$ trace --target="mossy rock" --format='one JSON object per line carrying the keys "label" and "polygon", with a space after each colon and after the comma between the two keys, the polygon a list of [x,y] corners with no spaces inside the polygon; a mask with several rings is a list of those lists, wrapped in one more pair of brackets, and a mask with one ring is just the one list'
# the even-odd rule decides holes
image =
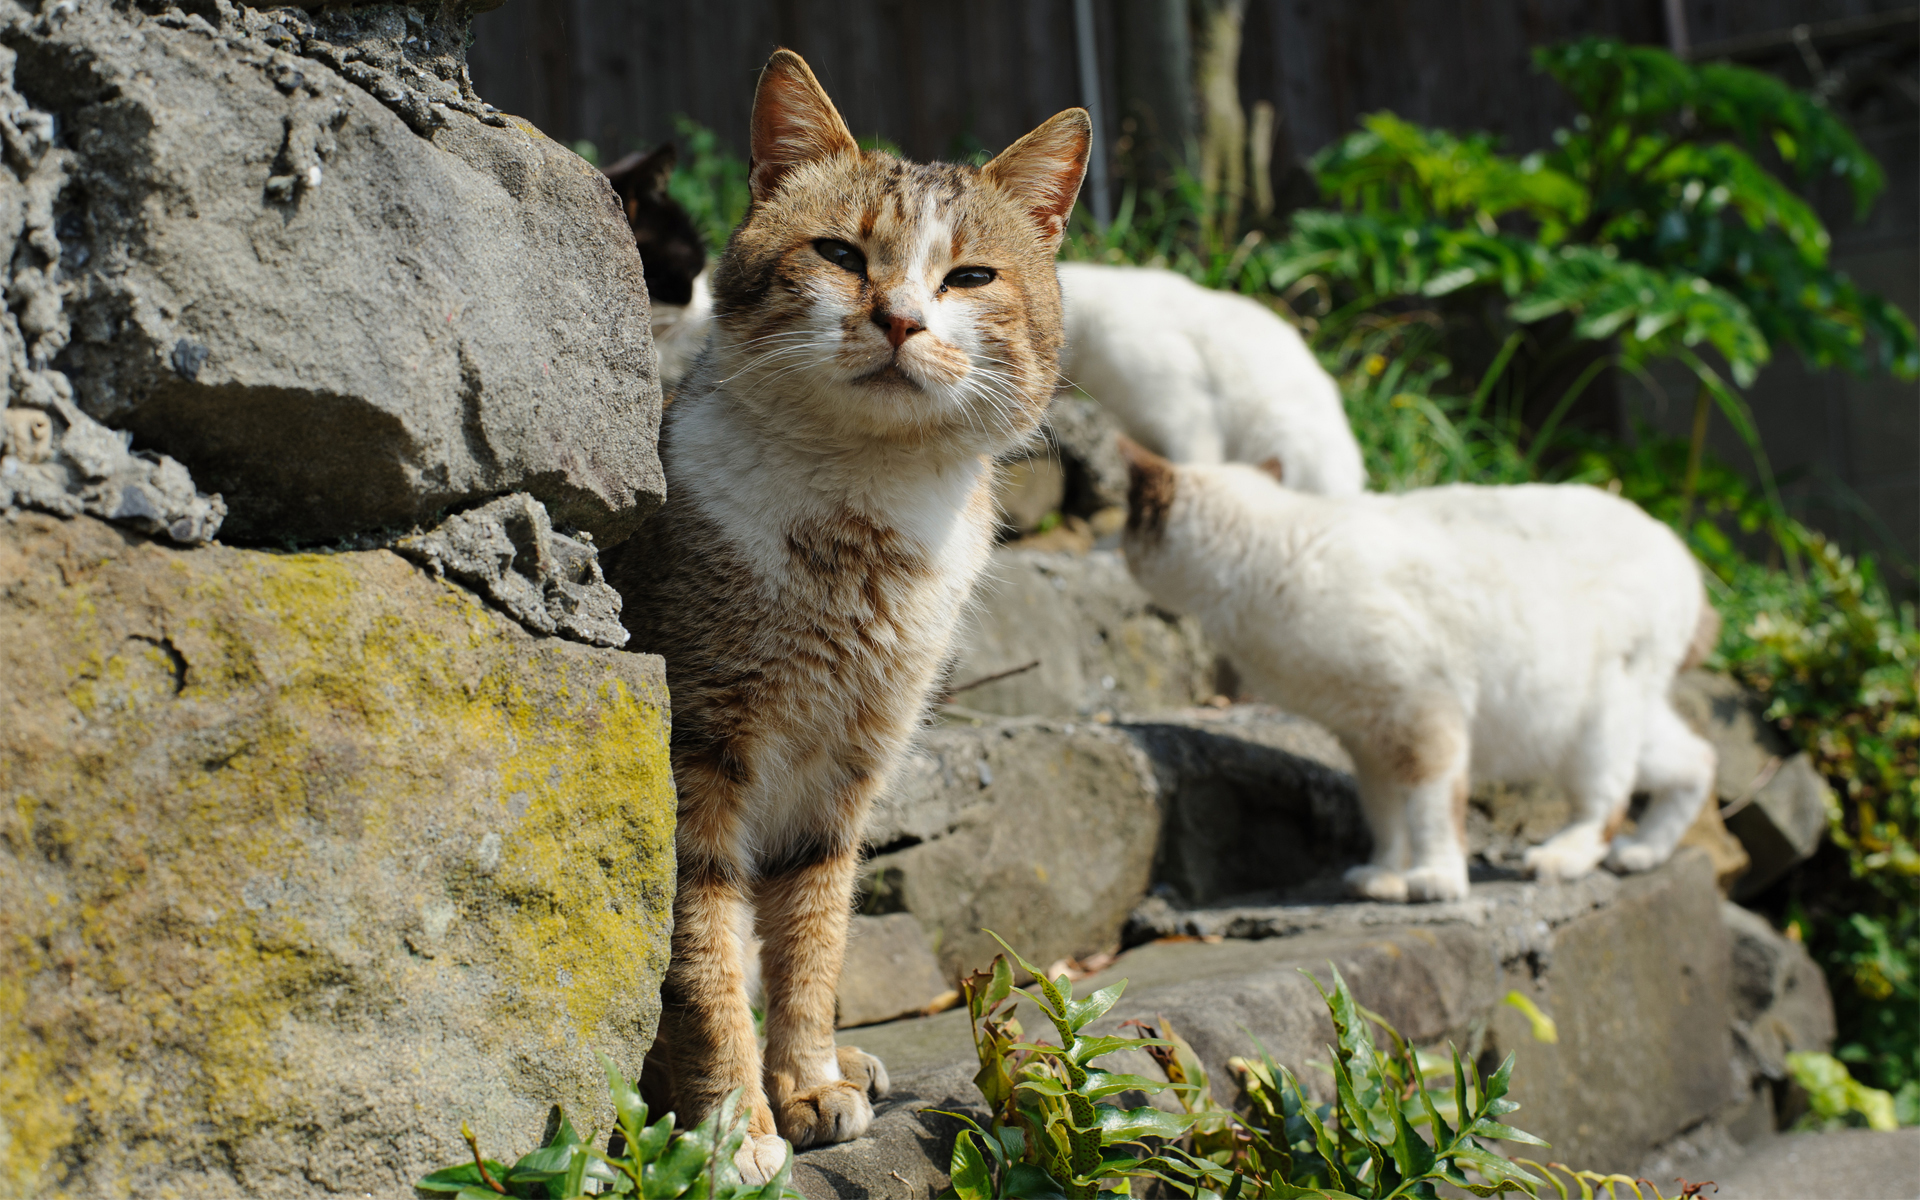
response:
{"label": "mossy rock", "polygon": [[657,986],[667,960],[674,872],[667,691],[659,658],[534,637],[466,591],[430,578],[394,554],[276,555],[217,546],[172,550],[95,521],[15,514],[0,522],[0,1193],[25,1196],[405,1194],[419,1173],[463,1156],[461,1118],[501,1157],[533,1148],[556,1101],[582,1129],[608,1127],[597,1049],[636,1074],[657,1022]]}

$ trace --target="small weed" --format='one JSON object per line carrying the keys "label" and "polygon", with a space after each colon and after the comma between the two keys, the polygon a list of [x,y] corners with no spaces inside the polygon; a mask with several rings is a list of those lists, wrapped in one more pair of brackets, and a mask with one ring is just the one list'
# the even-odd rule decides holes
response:
{"label": "small weed", "polygon": [[728,1097],[718,1110],[691,1130],[676,1132],[672,1113],[649,1125],[647,1108],[633,1085],[605,1055],[600,1055],[616,1115],[616,1138],[625,1148],[620,1155],[593,1150],[594,1134],[579,1135],[563,1112],[555,1132],[545,1145],[510,1164],[484,1158],[470,1128],[463,1122],[461,1131],[472,1152],[472,1161],[443,1168],[424,1177],[414,1185],[423,1193],[452,1194],[459,1200],[491,1200],[499,1196],[546,1200],[567,1200],[590,1195],[629,1196],[649,1200],[804,1200],[789,1184],[792,1155],[773,1179],[763,1185],[743,1185],[733,1161],[745,1138],[746,1117],[738,1111],[739,1092]]}

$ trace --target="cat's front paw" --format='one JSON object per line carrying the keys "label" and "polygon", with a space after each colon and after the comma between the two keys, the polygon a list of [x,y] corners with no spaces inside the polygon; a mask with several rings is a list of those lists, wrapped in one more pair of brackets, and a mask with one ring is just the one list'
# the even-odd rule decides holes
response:
{"label": "cat's front paw", "polygon": [[1369,865],[1351,867],[1344,875],[1345,886],[1350,895],[1360,898],[1392,903],[1405,903],[1409,898],[1406,878],[1399,873],[1386,868]]}
{"label": "cat's front paw", "polygon": [[1430,902],[1462,900],[1468,897],[1468,877],[1465,865],[1455,867],[1424,867],[1411,869],[1403,874],[1406,899],[1413,902]]}
{"label": "cat's front paw", "polygon": [[1656,847],[1620,837],[1614,841],[1605,863],[1609,869],[1622,874],[1643,872],[1659,866],[1669,855]]}
{"label": "cat's front paw", "polygon": [[843,1079],[860,1086],[870,1099],[884,1098],[890,1092],[890,1079],[884,1063],[876,1057],[855,1047],[843,1046],[837,1048],[837,1064]]}
{"label": "cat's front paw", "polygon": [[867,1082],[844,1079],[828,1082],[796,1093],[775,1107],[776,1122],[780,1131],[798,1149],[853,1140],[863,1135],[874,1119]]}
{"label": "cat's front paw", "polygon": [[749,1186],[765,1184],[786,1162],[790,1149],[786,1140],[776,1135],[755,1135],[749,1134],[735,1156],[735,1165],[744,1183]]}
{"label": "cat's front paw", "polygon": [[1591,873],[1600,863],[1607,850],[1606,844],[1595,838],[1558,836],[1546,843],[1528,850],[1523,857],[1523,864],[1528,874],[1537,879],[1548,881],[1572,881]]}

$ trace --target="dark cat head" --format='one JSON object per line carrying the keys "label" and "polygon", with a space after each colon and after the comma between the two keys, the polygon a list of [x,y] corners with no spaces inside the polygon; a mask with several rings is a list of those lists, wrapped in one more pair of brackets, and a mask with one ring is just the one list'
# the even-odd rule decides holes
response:
{"label": "dark cat head", "polygon": [[693,281],[705,267],[706,253],[698,229],[685,209],[669,193],[667,186],[678,157],[672,144],[664,144],[647,154],[631,153],[604,170],[620,199],[642,259],[646,283],[651,300],[656,304],[685,305],[691,300]]}

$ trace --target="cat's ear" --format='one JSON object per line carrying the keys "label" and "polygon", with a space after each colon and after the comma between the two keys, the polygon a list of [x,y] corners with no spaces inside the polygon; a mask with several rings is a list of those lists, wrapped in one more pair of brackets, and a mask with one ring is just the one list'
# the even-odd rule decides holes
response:
{"label": "cat's ear", "polygon": [[786,175],[798,166],[838,154],[859,154],[859,146],[804,60],[791,50],[777,49],[767,62],[756,90],[751,120],[749,184],[753,202],[763,202],[773,195]]}
{"label": "cat's ear", "polygon": [[1022,201],[1045,238],[1058,245],[1084,178],[1091,142],[1091,121],[1085,109],[1073,108],[1061,112],[1013,144],[983,168],[983,176]]}

